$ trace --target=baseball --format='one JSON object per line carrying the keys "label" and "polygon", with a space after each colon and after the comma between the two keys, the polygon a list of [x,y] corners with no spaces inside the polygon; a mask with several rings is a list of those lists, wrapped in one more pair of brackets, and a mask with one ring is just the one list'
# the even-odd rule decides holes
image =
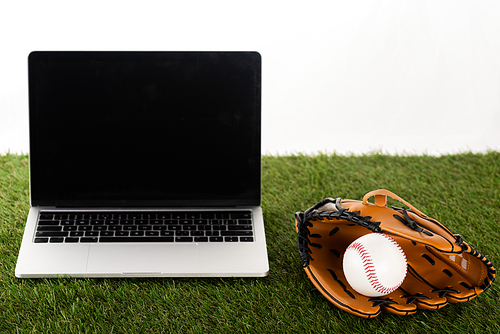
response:
{"label": "baseball", "polygon": [[378,297],[386,295],[396,290],[403,282],[406,276],[407,270],[407,263],[406,256],[399,244],[392,238],[384,234],[370,233],[358,238],[349,245],[346,250],[343,257],[343,268],[345,276],[350,286],[360,294],[370,297]]}

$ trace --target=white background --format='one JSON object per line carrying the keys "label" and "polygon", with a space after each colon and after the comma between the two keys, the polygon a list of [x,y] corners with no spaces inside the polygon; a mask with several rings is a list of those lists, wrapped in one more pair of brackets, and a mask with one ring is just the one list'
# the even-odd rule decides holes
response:
{"label": "white background", "polygon": [[116,50],[207,51],[244,50],[259,51],[263,59],[263,154],[319,153],[359,154],[375,151],[392,154],[439,154],[472,151],[500,150],[500,2],[496,0],[465,1],[461,0],[281,1],[221,1],[217,0],[193,1],[113,1],[100,0],[74,1],[3,1],[0,7],[0,152],[29,153],[28,131],[27,56],[32,50]]}

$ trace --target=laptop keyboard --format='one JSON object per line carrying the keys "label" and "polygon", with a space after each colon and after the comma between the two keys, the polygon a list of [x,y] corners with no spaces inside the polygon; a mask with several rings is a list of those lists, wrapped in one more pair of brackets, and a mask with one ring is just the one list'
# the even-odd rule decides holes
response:
{"label": "laptop keyboard", "polygon": [[133,212],[129,211],[117,212],[110,212],[97,211],[93,212],[40,212],[34,239],[34,243],[103,243],[140,242],[254,242],[254,237],[251,211],[193,211],[185,212],[169,211]]}

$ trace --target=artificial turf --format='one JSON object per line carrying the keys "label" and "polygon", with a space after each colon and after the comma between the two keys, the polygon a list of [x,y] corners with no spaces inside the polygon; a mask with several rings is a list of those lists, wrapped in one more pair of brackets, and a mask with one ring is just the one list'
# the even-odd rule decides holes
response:
{"label": "artificial turf", "polygon": [[370,190],[385,188],[391,190],[431,217],[440,221],[490,259],[498,270],[500,261],[500,152],[490,152],[483,154],[466,153],[440,156],[392,156],[374,153],[360,156],[322,155],[262,156],[262,200],[271,273],[266,278],[196,279],[83,279],[65,278],[43,279],[17,279],[13,274],[29,207],[28,155],[0,154],[0,333],[32,332],[91,333],[282,333],[500,333],[500,282],[495,281],[489,290],[467,303],[449,305],[438,311],[419,311],[414,315],[404,317],[384,314],[375,319],[365,320],[338,309],[315,291],[300,265],[294,227],[294,212],[304,210],[325,197],[360,199]]}

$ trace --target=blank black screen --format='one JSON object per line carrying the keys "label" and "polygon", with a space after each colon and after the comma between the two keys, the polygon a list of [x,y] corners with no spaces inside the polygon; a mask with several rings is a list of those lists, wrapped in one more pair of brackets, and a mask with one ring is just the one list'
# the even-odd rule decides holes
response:
{"label": "blank black screen", "polygon": [[33,52],[29,58],[30,118],[30,174],[32,205],[85,206],[178,206],[256,205],[260,203],[261,68],[260,54],[252,52]]}

